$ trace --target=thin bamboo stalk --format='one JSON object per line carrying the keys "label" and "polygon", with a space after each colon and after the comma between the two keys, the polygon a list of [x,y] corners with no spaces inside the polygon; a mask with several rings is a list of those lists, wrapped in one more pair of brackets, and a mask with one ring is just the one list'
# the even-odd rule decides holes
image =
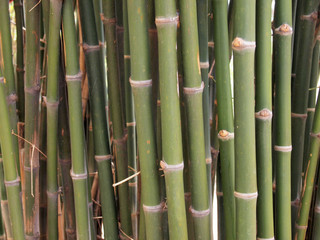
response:
{"label": "thin bamboo stalk", "polygon": [[191,189],[192,206],[189,208],[193,216],[195,239],[210,239],[210,212],[206,169],[203,116],[203,102],[202,94],[204,85],[201,82],[201,78],[199,58],[199,52],[197,20],[196,1],[188,0],[182,0],[179,2],[180,10],[182,40],[182,51],[184,71],[184,95],[186,107],[188,131],[189,151],[190,157]]}
{"label": "thin bamboo stalk", "polygon": [[255,15],[256,5],[254,0],[240,0],[234,2],[234,36],[232,44],[234,61],[234,111],[235,119],[234,123],[235,129],[235,190],[234,194],[236,203],[236,238],[239,240],[247,240],[256,239],[256,215],[257,187],[256,164],[255,137],[254,100],[254,70],[255,36]]}
{"label": "thin bamboo stalk", "polygon": [[176,50],[177,40],[177,28],[178,18],[176,14],[176,8],[175,1],[157,1],[155,5],[156,14],[156,18],[155,22],[157,27],[158,35],[159,63],[159,79],[161,107],[161,125],[162,147],[162,160],[160,164],[165,174],[166,192],[168,207],[169,235],[171,239],[187,239],[187,223],[185,209],[183,182],[183,159],[182,142],[180,117],[179,94],[177,72],[177,54]]}
{"label": "thin bamboo stalk", "polygon": [[258,221],[257,235],[259,238],[266,239],[274,237],[273,206],[272,175],[272,72],[271,31],[271,1],[259,0],[256,7],[256,19],[257,23],[256,28],[256,39],[257,39],[255,72],[256,79],[255,83],[256,91],[256,111],[255,115],[256,119],[256,140],[257,172],[258,192],[259,194],[257,202],[257,223]]}
{"label": "thin bamboo stalk", "polygon": [[277,0],[275,7],[275,20],[274,24],[275,28],[274,33],[274,61],[275,83],[275,101],[274,106],[275,110],[274,125],[275,129],[274,146],[274,154],[276,166],[276,175],[275,212],[275,232],[276,239],[291,239],[291,226],[290,222],[291,218],[290,203],[290,197],[291,191],[290,180],[291,176],[290,171],[291,162],[290,162],[292,146],[291,145],[291,92],[291,49],[292,29],[291,25],[292,21],[292,13],[291,0]]}
{"label": "thin bamboo stalk", "polygon": [[227,1],[219,1],[213,1],[214,38],[215,50],[216,87],[218,107],[217,111],[219,116],[218,123],[218,133],[220,156],[220,161],[221,171],[220,171],[222,191],[224,195],[223,200],[224,226],[226,239],[235,239],[235,208],[234,187],[234,157],[234,140],[233,113],[230,76],[229,67],[229,49],[228,40],[227,5]]}
{"label": "thin bamboo stalk", "polygon": [[35,4],[39,2],[36,0],[32,1],[25,1],[26,29],[26,54],[25,93],[25,139],[34,145],[25,144],[24,174],[25,176],[25,187],[24,185],[26,203],[24,211],[25,211],[26,224],[25,229],[27,237],[38,237],[40,233],[39,224],[39,157],[39,153],[33,149],[35,147],[39,147],[39,105],[40,83],[40,41],[40,6]]}
{"label": "thin bamboo stalk", "polygon": [[131,67],[131,85],[133,93],[137,126],[137,136],[141,175],[141,205],[140,214],[144,214],[145,220],[146,239],[162,239],[162,228],[161,218],[163,205],[161,204],[159,184],[158,168],[156,162],[156,139],[154,129],[154,123],[152,113],[152,85],[150,63],[149,40],[147,26],[147,12],[145,0],[128,0],[128,11],[129,33],[130,45]]}
{"label": "thin bamboo stalk", "polygon": [[[319,226],[320,222],[320,210],[319,212],[320,206],[320,192],[318,187],[316,185],[315,190],[316,188],[315,195],[315,202],[313,210],[313,214],[312,225],[311,233],[311,237],[309,239],[315,240],[320,238],[320,230]],[[319,171],[319,167],[318,165],[318,169],[317,179],[316,181],[319,187],[319,176],[320,178]]]}

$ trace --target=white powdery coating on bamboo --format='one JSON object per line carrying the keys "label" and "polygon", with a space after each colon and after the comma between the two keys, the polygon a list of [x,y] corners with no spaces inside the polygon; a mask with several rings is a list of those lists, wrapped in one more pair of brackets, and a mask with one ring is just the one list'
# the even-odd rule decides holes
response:
{"label": "white powdery coating on bamboo", "polygon": [[307,113],[302,114],[298,113],[293,113],[292,111],[291,116],[291,117],[296,118],[303,118],[301,119],[307,118]]}
{"label": "white powdery coating on bamboo", "polygon": [[193,217],[204,217],[209,215],[210,213],[210,209],[202,210],[195,210],[191,205],[189,209],[189,210],[191,213]]}
{"label": "white powdery coating on bamboo", "polygon": [[301,226],[296,223],[295,226],[296,229],[302,230],[306,230],[308,226]]}
{"label": "white powdery coating on bamboo", "polygon": [[162,211],[164,207],[164,203],[162,202],[158,205],[152,206],[148,206],[144,204],[143,203],[143,208],[144,212],[151,213],[155,213],[160,212]]}
{"label": "white powdery coating on bamboo", "polygon": [[292,145],[288,146],[281,146],[275,145],[274,148],[275,151],[282,152],[291,152],[292,150]]}
{"label": "white powdery coating on bamboo", "polygon": [[204,88],[204,82],[201,82],[201,83],[200,87],[192,87],[194,88],[185,87],[184,86],[183,91],[185,95],[190,95],[195,94],[202,93]]}
{"label": "white powdery coating on bamboo", "polygon": [[102,162],[103,161],[110,160],[114,157],[113,156],[109,154],[110,155],[95,155],[94,157],[97,162]]}
{"label": "white powdery coating on bamboo", "polygon": [[148,87],[152,86],[152,79],[144,80],[135,80],[131,79],[131,78],[130,76],[129,81],[130,83],[132,88],[137,87],[135,88],[144,87]]}
{"label": "white powdery coating on bamboo", "polygon": [[232,49],[235,51],[252,50],[254,50],[256,47],[256,42],[252,41],[248,41],[241,38],[241,37],[237,37],[233,40],[232,45]]}
{"label": "white powdery coating on bamboo", "polygon": [[77,74],[73,75],[66,75],[66,81],[69,82],[74,82],[78,81],[81,82],[83,77],[83,75],[81,71],[80,70]]}
{"label": "white powdery coating on bamboo", "polygon": [[20,177],[19,176],[14,180],[8,181],[4,180],[4,183],[6,187],[14,186],[18,186],[20,183]]}
{"label": "white powdery coating on bamboo", "polygon": [[250,193],[242,193],[235,191],[234,192],[234,196],[237,198],[247,200],[256,199],[258,196],[258,192]]}
{"label": "white powdery coating on bamboo", "polygon": [[208,66],[210,66],[208,61],[206,62],[200,62],[200,68],[202,69],[206,69],[210,67]]}
{"label": "white powdery coating on bamboo", "polygon": [[165,24],[178,24],[179,20],[179,16],[175,16],[173,17],[156,17],[155,19],[155,23],[157,27]]}
{"label": "white powdery coating on bamboo", "polygon": [[316,21],[318,17],[318,12],[316,11],[313,12],[307,15],[301,15],[300,18],[302,20],[312,21]]}
{"label": "white powdery coating on bamboo", "polygon": [[85,173],[75,174],[71,168],[70,173],[70,175],[73,180],[76,180],[87,179],[87,174],[86,170]]}
{"label": "white powdery coating on bamboo", "polygon": [[220,139],[222,141],[227,141],[233,139],[234,139],[234,133],[229,132],[226,130],[220,130],[218,134],[218,139]]}
{"label": "white powdery coating on bamboo", "polygon": [[284,36],[288,36],[292,35],[293,31],[291,26],[285,23],[284,23],[274,30],[274,33],[278,35]]}
{"label": "white powdery coating on bamboo", "polygon": [[265,120],[265,121],[270,120],[271,120],[273,115],[272,111],[266,108],[265,108],[261,110],[260,111],[255,113],[255,115],[256,119]]}
{"label": "white powdery coating on bamboo", "polygon": [[182,171],[184,167],[184,162],[178,163],[180,164],[171,165],[167,164],[163,159],[160,163],[160,165],[164,173],[179,171]]}

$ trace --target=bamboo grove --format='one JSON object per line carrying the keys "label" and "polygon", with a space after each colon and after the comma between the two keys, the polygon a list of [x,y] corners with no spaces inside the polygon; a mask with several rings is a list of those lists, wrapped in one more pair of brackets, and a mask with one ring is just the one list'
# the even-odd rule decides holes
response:
{"label": "bamboo grove", "polygon": [[256,240],[320,240],[320,168],[318,163],[320,146],[320,99],[318,102],[320,39],[320,0],[28,0],[0,0],[0,239],[93,240],[97,239],[182,240]]}

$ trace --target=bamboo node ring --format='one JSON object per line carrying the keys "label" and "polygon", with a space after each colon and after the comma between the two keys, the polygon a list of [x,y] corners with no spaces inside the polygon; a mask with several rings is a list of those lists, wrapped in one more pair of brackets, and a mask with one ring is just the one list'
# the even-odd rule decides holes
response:
{"label": "bamboo node ring", "polygon": [[58,198],[57,197],[59,193],[58,191],[53,192],[47,191],[47,196],[51,198],[52,197]]}
{"label": "bamboo node ring", "polygon": [[258,196],[258,192],[250,193],[242,193],[235,191],[234,192],[234,196],[237,198],[247,200],[256,199]]}
{"label": "bamboo node ring", "polygon": [[300,19],[303,20],[312,21],[316,21],[318,17],[318,12],[316,11],[313,12],[307,15],[301,15]]}
{"label": "bamboo node ring", "polygon": [[315,112],[315,108],[307,108],[307,112]]}
{"label": "bamboo node ring", "polygon": [[216,196],[221,197],[223,196],[223,192],[218,192],[217,190],[216,195]]}
{"label": "bamboo node ring", "polygon": [[11,94],[7,97],[7,102],[9,105],[15,103],[18,99],[17,94],[13,93]]}
{"label": "bamboo node ring", "polygon": [[114,157],[113,156],[109,154],[110,155],[95,155],[94,157],[97,162],[102,162],[103,161],[110,160]]}
{"label": "bamboo node ring", "polygon": [[274,33],[278,35],[287,36],[292,35],[293,31],[291,26],[285,23],[284,23],[274,30]]}
{"label": "bamboo node ring", "polygon": [[144,87],[148,87],[152,86],[152,79],[144,80],[132,80],[130,76],[129,81],[131,85],[131,87],[136,88]]}
{"label": "bamboo node ring", "polygon": [[118,144],[116,145],[120,144],[118,145],[126,143],[128,135],[126,133],[122,138],[118,139],[114,139],[112,140],[114,144]]}
{"label": "bamboo node ring", "polygon": [[211,41],[209,42],[208,43],[208,47],[213,48],[214,48],[214,43],[215,42]]}
{"label": "bamboo node ring", "polygon": [[304,230],[307,229],[308,226],[301,226],[297,224],[299,223],[295,223],[295,228],[298,229]]}
{"label": "bamboo node ring", "polygon": [[34,86],[26,88],[24,88],[25,93],[33,94],[37,94],[40,90],[41,89],[40,85],[34,85]]}
{"label": "bamboo node ring", "polygon": [[137,182],[130,182],[128,183],[129,187],[137,187]]}
{"label": "bamboo node ring", "polygon": [[115,24],[116,22],[116,18],[105,18],[103,13],[100,13],[100,17],[102,22],[104,23],[102,24]]}
{"label": "bamboo node ring", "polygon": [[281,146],[275,145],[274,148],[275,151],[282,152],[291,152],[292,150],[292,145],[288,146]]}
{"label": "bamboo node ring", "polygon": [[210,67],[208,60],[207,62],[200,62],[200,68],[202,69],[206,69]]}
{"label": "bamboo node ring", "polygon": [[49,108],[57,108],[59,105],[59,101],[54,101],[52,102],[47,100],[47,97],[43,96],[43,99],[48,109]]}
{"label": "bamboo node ring", "polygon": [[292,111],[291,116],[291,117],[296,118],[300,118],[304,119],[307,118],[307,113],[303,114],[297,113],[293,113]]}
{"label": "bamboo node ring", "polygon": [[310,135],[311,137],[320,138],[320,132],[316,133],[310,132]]}
{"label": "bamboo node ring", "polygon": [[259,238],[258,236],[257,240],[274,240],[275,238],[274,237],[268,238]]}
{"label": "bamboo node ring", "polygon": [[171,165],[167,164],[163,159],[160,163],[161,169],[162,169],[164,173],[175,172],[175,171],[179,171],[183,170],[184,166],[184,162],[178,163],[180,164]]}
{"label": "bamboo node ring", "polygon": [[155,18],[155,22],[156,26],[160,26],[166,24],[172,24],[170,23],[177,24],[179,21],[179,16],[176,16],[172,17],[157,17]]}
{"label": "bamboo node ring", "polygon": [[191,205],[189,209],[189,210],[191,213],[193,217],[204,217],[209,215],[210,213],[210,209],[200,210],[195,210]]}
{"label": "bamboo node ring", "polygon": [[66,75],[66,80],[67,82],[71,82],[80,81],[81,83],[83,76],[83,75],[81,71],[80,70],[77,74],[73,75]]}
{"label": "bamboo node ring", "polygon": [[4,77],[0,77],[0,83],[5,83],[5,78]]}
{"label": "bamboo node ring", "polygon": [[81,173],[77,174],[73,172],[73,169],[70,170],[70,175],[73,180],[78,180],[87,179],[87,173],[85,172],[86,173]]}
{"label": "bamboo node ring", "polygon": [[260,111],[255,113],[255,117],[258,119],[263,120],[270,120],[272,119],[272,115],[273,115],[272,111],[266,108],[265,108],[261,110]]}
{"label": "bamboo node ring", "polygon": [[4,180],[4,183],[6,187],[14,186],[18,186],[20,183],[20,178],[18,175],[17,178],[14,180],[8,181]]}
{"label": "bamboo node ring", "polygon": [[136,126],[136,122],[127,122],[126,125],[128,127],[132,126]]}
{"label": "bamboo node ring", "polygon": [[91,53],[89,52],[99,51],[100,49],[100,45],[89,45],[86,43],[83,44],[83,49],[85,53]]}
{"label": "bamboo node ring", "polygon": [[148,206],[144,204],[143,203],[143,208],[144,212],[154,213],[161,212],[163,210],[164,206],[164,202],[162,202],[158,205],[152,206]]}
{"label": "bamboo node ring", "polygon": [[253,41],[248,41],[243,39],[239,37],[237,37],[233,40],[232,45],[232,49],[236,51],[247,50],[254,50],[256,46],[256,43]]}
{"label": "bamboo node ring", "polygon": [[206,164],[211,164],[212,162],[212,158],[210,157],[208,158],[206,158]]}
{"label": "bamboo node ring", "polygon": [[124,55],[124,59],[130,59],[132,57],[129,55]]}
{"label": "bamboo node ring", "polygon": [[198,87],[191,87],[193,88],[185,87],[184,86],[183,91],[185,95],[191,95],[195,94],[202,93],[204,88],[204,82],[201,82],[201,85]]}
{"label": "bamboo node ring", "polygon": [[316,206],[314,209],[314,210],[316,213],[320,213],[320,206]]}
{"label": "bamboo node ring", "polygon": [[234,139],[234,133],[229,132],[226,130],[220,130],[218,134],[218,139],[220,139],[222,141],[227,141],[233,139]]}
{"label": "bamboo node ring", "polygon": [[25,72],[25,69],[23,68],[16,67],[16,71],[19,72]]}

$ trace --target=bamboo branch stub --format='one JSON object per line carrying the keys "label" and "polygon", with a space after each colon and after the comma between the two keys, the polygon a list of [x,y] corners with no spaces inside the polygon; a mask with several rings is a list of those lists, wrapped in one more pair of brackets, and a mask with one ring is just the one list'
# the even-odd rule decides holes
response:
{"label": "bamboo branch stub", "polygon": [[310,132],[310,136],[312,137],[319,138],[320,140],[320,133],[316,133]]}
{"label": "bamboo branch stub", "polygon": [[210,208],[205,210],[195,210],[191,205],[189,209],[189,210],[191,213],[193,217],[204,217],[209,215],[210,213]]}
{"label": "bamboo branch stub", "polygon": [[281,146],[275,145],[274,148],[275,151],[282,152],[291,152],[292,150],[292,145],[288,146]]}
{"label": "bamboo branch stub", "polygon": [[227,141],[233,139],[234,139],[234,133],[229,132],[226,130],[220,130],[218,134],[218,139],[220,139],[222,141]]}
{"label": "bamboo branch stub", "polygon": [[318,17],[318,13],[317,11],[313,11],[313,12],[307,15],[301,15],[300,18],[302,20],[312,21],[316,21]]}
{"label": "bamboo branch stub", "polygon": [[243,39],[239,37],[237,37],[233,40],[232,44],[232,48],[234,51],[238,51],[253,50],[256,48],[256,43],[252,41],[248,41]]}
{"label": "bamboo branch stub", "polygon": [[172,172],[181,171],[184,169],[184,162],[178,163],[180,164],[171,165],[167,164],[163,159],[160,163],[161,169],[162,169],[164,173],[168,173]]}
{"label": "bamboo branch stub", "polygon": [[235,198],[243,199],[244,200],[248,200],[257,199],[258,195],[258,192],[250,193],[244,193],[236,192],[235,190],[234,194]]}
{"label": "bamboo branch stub", "polygon": [[212,158],[210,157],[211,158],[206,158],[206,164],[211,164],[212,162]]}
{"label": "bamboo branch stub", "polygon": [[263,121],[271,120],[273,115],[272,111],[266,108],[265,108],[261,110],[260,111],[255,113],[255,115],[256,119],[265,120]]}
{"label": "bamboo branch stub", "polygon": [[293,31],[291,26],[285,23],[285,24],[280,25],[278,28],[274,29],[274,34],[285,36],[289,36],[292,35]]}

